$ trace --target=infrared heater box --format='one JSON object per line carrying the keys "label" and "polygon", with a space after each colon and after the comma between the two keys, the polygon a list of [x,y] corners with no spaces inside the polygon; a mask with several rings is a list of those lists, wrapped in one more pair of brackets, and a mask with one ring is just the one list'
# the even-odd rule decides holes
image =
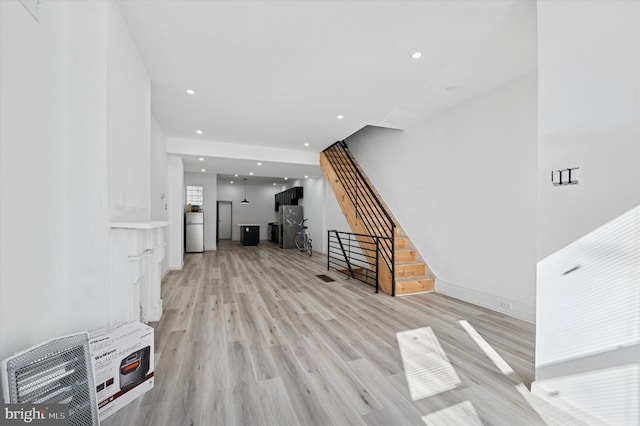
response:
{"label": "infrared heater box", "polygon": [[101,422],[134,400],[153,388],[154,384],[154,329],[142,323],[134,321],[122,324],[118,326],[91,333],[89,343],[95,384],[96,398],[98,405],[98,413]]}

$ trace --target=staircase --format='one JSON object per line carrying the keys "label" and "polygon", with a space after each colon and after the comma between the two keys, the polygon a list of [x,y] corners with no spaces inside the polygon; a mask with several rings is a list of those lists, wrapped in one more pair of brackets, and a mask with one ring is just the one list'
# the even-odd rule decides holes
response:
{"label": "staircase", "polygon": [[[380,261],[378,265],[379,286],[382,291],[393,296],[434,290],[434,278],[427,266],[420,258],[412,243],[399,226],[387,207],[358,164],[343,140],[332,145],[321,153],[320,165],[354,234],[361,234],[382,237],[379,241],[379,255]],[[364,251],[364,243],[371,244],[371,239],[359,237]],[[371,268],[377,267],[372,263]]]}

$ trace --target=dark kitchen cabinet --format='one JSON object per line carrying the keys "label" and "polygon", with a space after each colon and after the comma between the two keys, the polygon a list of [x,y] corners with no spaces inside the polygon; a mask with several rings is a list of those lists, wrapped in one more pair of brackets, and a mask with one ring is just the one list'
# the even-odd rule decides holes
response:
{"label": "dark kitchen cabinet", "polygon": [[299,186],[298,187],[294,187],[279,193],[275,194],[275,211],[279,211],[279,207],[281,206],[298,205],[298,201],[303,198],[303,187]]}
{"label": "dark kitchen cabinet", "polygon": [[257,246],[259,243],[259,225],[254,225],[240,224],[240,239],[242,246]]}

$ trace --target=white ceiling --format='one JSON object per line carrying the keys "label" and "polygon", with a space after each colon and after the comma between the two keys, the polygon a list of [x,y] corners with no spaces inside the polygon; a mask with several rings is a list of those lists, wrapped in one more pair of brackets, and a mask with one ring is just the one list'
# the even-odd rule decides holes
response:
{"label": "white ceiling", "polygon": [[[433,114],[470,99],[536,68],[536,2],[523,0],[415,1],[254,1],[120,0],[119,5],[152,79],[152,110],[167,136],[318,152],[367,125],[401,128],[415,117]],[[277,176],[312,174],[305,170],[288,172],[288,165],[280,163]],[[255,161],[227,165],[232,169],[250,168]],[[410,54],[421,51],[423,57],[415,61]],[[216,169],[216,173],[245,173],[241,172]],[[192,159],[185,159],[186,169],[192,166]],[[195,90],[195,95],[185,94],[188,88]],[[253,173],[268,173],[265,167]]]}

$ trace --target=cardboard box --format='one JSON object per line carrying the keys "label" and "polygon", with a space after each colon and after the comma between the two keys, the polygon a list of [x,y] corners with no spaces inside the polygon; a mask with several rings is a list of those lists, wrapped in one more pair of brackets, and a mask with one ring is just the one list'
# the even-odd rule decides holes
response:
{"label": "cardboard box", "polygon": [[154,329],[142,323],[134,321],[114,327],[101,330],[90,334],[89,340],[99,417],[102,421],[154,387]]}

